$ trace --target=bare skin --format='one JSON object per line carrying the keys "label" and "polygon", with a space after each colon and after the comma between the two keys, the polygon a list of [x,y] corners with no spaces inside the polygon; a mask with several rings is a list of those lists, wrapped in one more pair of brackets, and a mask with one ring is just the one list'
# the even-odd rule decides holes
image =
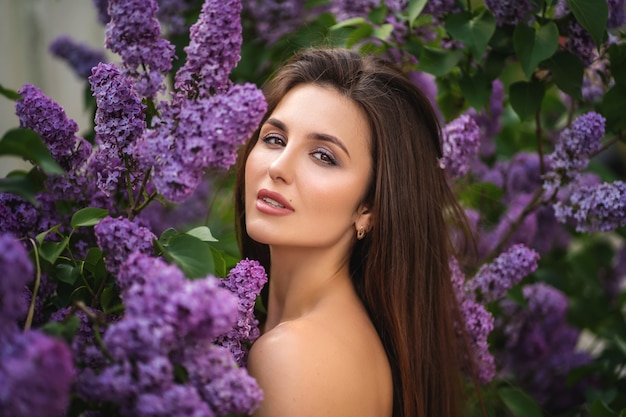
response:
{"label": "bare skin", "polygon": [[[390,367],[382,344],[351,282],[348,261],[359,227],[371,228],[371,213],[360,203],[369,182],[371,167],[368,123],[358,107],[332,89],[308,85],[297,87],[286,95],[261,130],[260,137],[246,163],[246,212],[248,233],[256,240],[269,245],[272,263],[267,318],[262,336],[252,346],[247,369],[256,378],[264,392],[264,400],[253,417],[309,417],[320,416],[389,417],[392,413],[393,392]],[[282,205],[268,204],[260,190],[270,190]],[[319,137],[337,137],[337,143]]]}

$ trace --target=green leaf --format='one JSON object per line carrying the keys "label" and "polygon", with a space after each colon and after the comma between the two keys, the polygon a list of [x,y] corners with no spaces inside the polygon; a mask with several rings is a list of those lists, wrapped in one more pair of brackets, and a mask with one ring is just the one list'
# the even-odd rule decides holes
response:
{"label": "green leaf", "polygon": [[626,67],[626,44],[620,44],[614,43],[609,48],[609,52],[611,73],[614,79],[617,84],[626,85],[626,71],[622,70]]}
{"label": "green leaf", "polygon": [[36,237],[36,241],[41,245],[43,242],[46,236],[50,233],[56,233],[60,227],[61,225],[62,224],[58,224],[43,232],[39,233]]}
{"label": "green leaf", "polygon": [[618,417],[618,414],[610,409],[602,400],[596,399],[591,406],[590,413],[590,417]]}
{"label": "green leaf", "polygon": [[606,116],[607,131],[618,131],[626,128],[626,118],[624,118],[624,97],[626,97],[626,85],[620,84],[615,84],[612,88],[607,91],[603,97],[601,108],[603,116]]}
{"label": "green leaf", "polygon": [[348,36],[346,40],[346,48],[351,48],[358,42],[371,36],[374,30],[372,26],[368,24],[364,24],[359,26],[351,32]]}
{"label": "green leaf", "polygon": [[85,263],[92,265],[97,265],[103,259],[103,255],[102,251],[98,248],[97,247],[93,247],[89,249],[87,254],[85,258]]}
{"label": "green leaf", "polygon": [[451,15],[445,22],[445,29],[456,39],[462,42],[470,49],[472,53],[477,59],[481,58],[487,47],[490,40],[496,29],[496,24],[495,19],[491,13],[485,9],[481,10],[483,11],[473,16],[466,12]]}
{"label": "green leaf", "polygon": [[20,196],[35,206],[39,206],[36,196],[40,189],[32,180],[28,173],[20,172],[13,172],[11,175],[0,179],[0,192],[11,193]]}
{"label": "green leaf", "polygon": [[80,325],[80,319],[76,315],[72,315],[61,322],[51,321],[48,322],[41,327],[41,330],[47,334],[61,338],[71,345],[72,340],[74,336],[78,330]]}
{"label": "green leaf", "polygon": [[410,27],[413,28],[416,20],[421,13],[427,2],[427,0],[409,0],[408,10]]}
{"label": "green leaf", "polygon": [[479,73],[471,77],[466,77],[459,80],[459,86],[464,97],[472,107],[478,110],[484,108],[490,97],[491,93],[491,83],[484,73]]}
{"label": "green leaf", "polygon": [[542,83],[535,81],[528,82],[524,81],[520,81],[511,85],[509,91],[511,105],[521,120],[525,120],[533,116],[539,109],[545,93],[545,89]]}
{"label": "green leaf", "polygon": [[209,246],[198,238],[185,234],[180,234],[171,238],[167,246],[161,246],[164,256],[169,262],[173,262],[180,267],[187,277],[192,278],[199,278],[214,273],[215,267],[211,250]]}
{"label": "green leaf", "polygon": [[212,234],[210,230],[207,226],[200,226],[186,232],[186,234],[193,236],[205,242],[217,242],[218,240]]}
{"label": "green leaf", "polygon": [[330,32],[341,28],[355,26],[359,26],[367,23],[364,17],[355,17],[337,23],[329,28]]}
{"label": "green leaf", "polygon": [[42,141],[38,134],[30,129],[24,128],[15,128],[8,131],[0,141],[0,155],[5,155],[18,156],[31,161],[35,164],[41,167],[46,174],[64,174],[64,171],[52,157],[49,150]]}
{"label": "green leaf", "polygon": [[608,19],[608,14],[609,10],[606,0],[567,0],[567,3],[570,9],[581,26],[589,32],[597,47],[599,47],[602,42]]}
{"label": "green leaf", "polygon": [[519,22],[515,29],[513,38],[515,50],[525,74],[527,78],[531,77],[539,63],[551,57],[556,51],[558,47],[559,34],[558,29],[555,23],[551,22],[541,28],[536,32],[534,28],[526,26],[525,23]]}
{"label": "green leaf", "polygon": [[52,264],[56,263],[55,262],[68,245],[69,241],[69,237],[65,236],[60,242],[43,242],[40,247],[39,253],[41,258],[47,261]]}
{"label": "green leaf", "polygon": [[57,265],[55,269],[57,279],[70,285],[74,285],[76,281],[80,275],[80,267],[64,263],[60,263],[62,264]]}
{"label": "green leaf", "polygon": [[6,88],[0,84],[0,95],[1,95],[9,99],[14,101],[20,99],[21,95],[15,91],[10,89]]}
{"label": "green leaf", "polygon": [[555,82],[556,84],[562,91],[571,96],[578,99],[582,99],[582,83],[584,72],[584,68],[582,62],[571,53],[564,51],[560,51],[555,54],[548,60],[548,64]]}
{"label": "green leaf", "polygon": [[522,391],[514,388],[504,387],[498,390],[498,394],[507,407],[515,417],[542,417],[543,415],[535,400]]}
{"label": "green leaf", "polygon": [[215,266],[214,269],[214,275],[218,277],[226,277],[226,262],[225,258],[221,252],[214,248],[210,247],[212,253]]}
{"label": "green leaf", "polygon": [[82,226],[92,226],[98,223],[102,219],[108,215],[108,210],[100,208],[92,207],[88,207],[76,211],[72,217],[71,222],[71,226],[75,229]]}
{"label": "green leaf", "polygon": [[393,27],[392,25],[387,23],[373,29],[372,34],[375,38],[385,41],[387,40],[393,31]]}
{"label": "green leaf", "polygon": [[172,237],[178,234],[177,230],[171,227],[166,229],[161,233],[161,234],[158,239],[158,241],[166,245]]}
{"label": "green leaf", "polygon": [[463,56],[463,50],[442,50],[429,47],[424,47],[420,56],[418,68],[422,71],[432,74],[439,77],[448,74],[459,62]]}

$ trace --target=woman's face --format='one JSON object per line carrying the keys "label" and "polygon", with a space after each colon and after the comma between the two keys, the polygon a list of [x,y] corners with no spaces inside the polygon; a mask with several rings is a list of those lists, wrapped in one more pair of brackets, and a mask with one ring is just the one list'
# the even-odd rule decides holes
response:
{"label": "woman's face", "polygon": [[356,104],[333,89],[305,83],[294,88],[286,94],[261,128],[259,138],[247,160],[245,170],[245,203],[247,232],[256,241],[274,246],[321,248],[326,247],[338,247],[349,248],[359,227],[369,228],[371,214],[361,203],[371,180],[372,160],[370,151],[371,133],[365,114]]}

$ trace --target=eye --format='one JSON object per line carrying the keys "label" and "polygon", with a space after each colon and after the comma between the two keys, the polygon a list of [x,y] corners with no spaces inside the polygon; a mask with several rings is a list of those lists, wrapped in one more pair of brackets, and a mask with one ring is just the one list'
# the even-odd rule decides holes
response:
{"label": "eye", "polygon": [[281,136],[274,134],[269,134],[262,137],[262,141],[266,144],[270,146],[284,146],[286,145],[285,141]]}
{"label": "eye", "polygon": [[321,163],[332,166],[336,166],[337,165],[337,161],[333,154],[328,151],[324,149],[315,149],[311,154],[314,158],[320,161]]}

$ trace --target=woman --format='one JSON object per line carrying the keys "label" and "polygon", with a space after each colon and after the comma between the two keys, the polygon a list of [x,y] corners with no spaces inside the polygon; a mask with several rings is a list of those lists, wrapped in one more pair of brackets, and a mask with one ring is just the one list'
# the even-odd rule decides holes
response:
{"label": "woman", "polygon": [[461,214],[438,163],[441,153],[438,121],[426,97],[396,68],[378,58],[340,49],[309,49],[298,54],[278,71],[266,88],[268,111],[258,131],[244,148],[239,161],[236,194],[237,223],[242,256],[257,259],[267,268],[270,278],[266,318],[261,336],[252,347],[247,366],[266,394],[256,417],[352,416],[365,417],[455,416],[459,414],[461,381],[458,344],[454,324],[457,311],[448,265],[450,250],[448,224]]}

